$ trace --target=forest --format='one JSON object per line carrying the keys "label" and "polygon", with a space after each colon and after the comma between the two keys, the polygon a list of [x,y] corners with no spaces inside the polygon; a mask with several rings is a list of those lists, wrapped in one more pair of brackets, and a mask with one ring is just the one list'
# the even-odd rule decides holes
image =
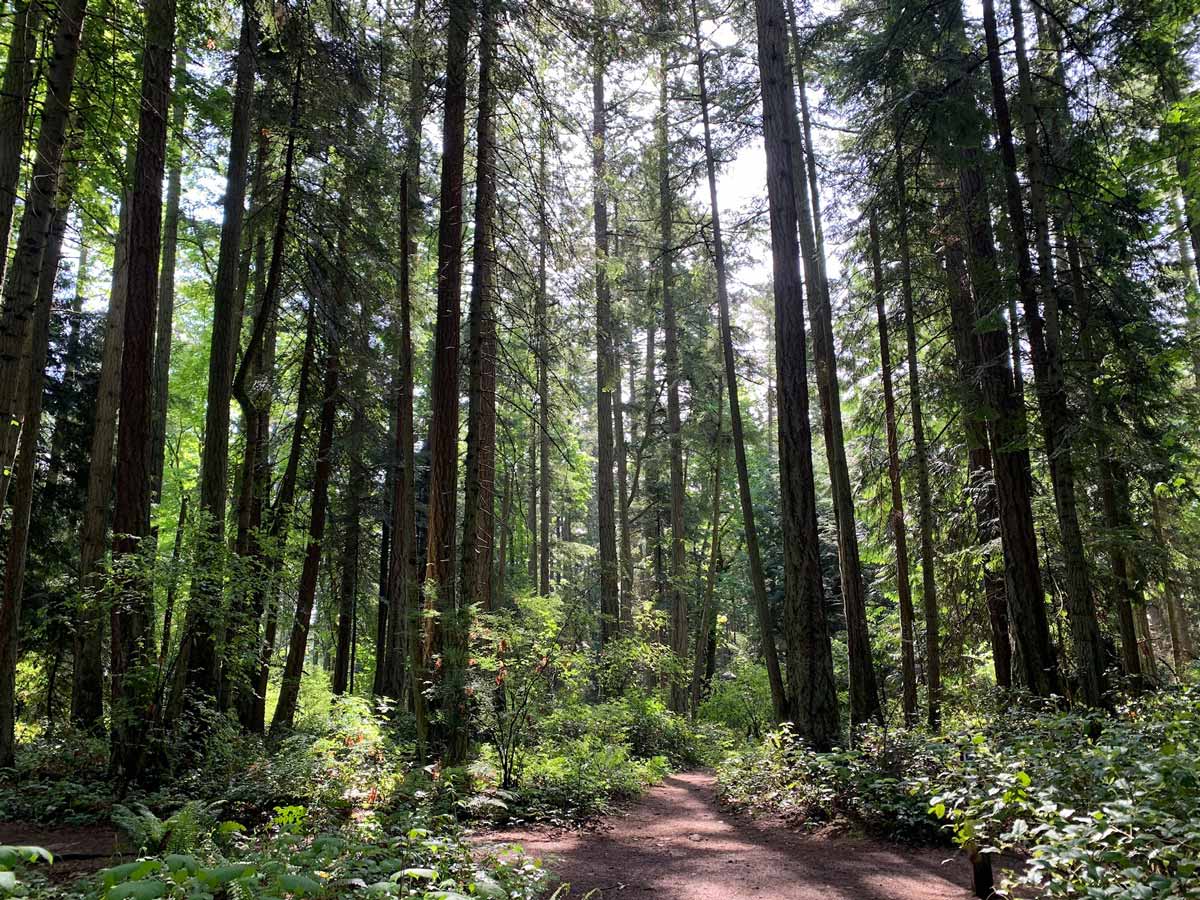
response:
{"label": "forest", "polygon": [[0,887],[0,897],[85,898],[702,898],[1200,898],[1200,194],[1200,1],[1173,0],[0,0]]}

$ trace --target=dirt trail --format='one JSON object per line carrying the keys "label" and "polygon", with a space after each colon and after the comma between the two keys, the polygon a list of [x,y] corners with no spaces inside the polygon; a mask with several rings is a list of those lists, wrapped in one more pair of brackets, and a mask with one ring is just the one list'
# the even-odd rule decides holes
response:
{"label": "dirt trail", "polygon": [[670,777],[627,812],[607,818],[596,830],[580,832],[535,828],[482,833],[473,840],[482,848],[517,843],[530,855],[541,859],[561,882],[571,884],[570,900],[582,900],[593,890],[595,900],[652,897],[668,900],[914,900],[963,900],[971,897],[968,865],[960,859],[942,864],[951,852],[907,847],[860,839],[799,834],[777,824],[761,823],[728,814],[716,805],[711,775],[688,773]]}

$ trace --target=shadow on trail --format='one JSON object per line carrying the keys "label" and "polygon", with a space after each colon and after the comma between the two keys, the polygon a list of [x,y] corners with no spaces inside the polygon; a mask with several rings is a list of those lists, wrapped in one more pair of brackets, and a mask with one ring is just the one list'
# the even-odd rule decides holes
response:
{"label": "shadow on trail", "polygon": [[968,865],[959,858],[942,865],[951,852],[908,847],[863,839],[799,834],[785,828],[738,817],[721,810],[715,803],[712,777],[698,772],[671,776],[626,813],[606,819],[600,831],[581,832],[526,830],[494,832],[478,836],[476,843],[488,847],[510,843],[520,844],[529,855],[542,858],[560,882],[571,884],[570,899],[579,900],[595,890],[595,898],[658,897],[668,900],[742,900],[749,897],[788,900],[957,900],[970,897]]}

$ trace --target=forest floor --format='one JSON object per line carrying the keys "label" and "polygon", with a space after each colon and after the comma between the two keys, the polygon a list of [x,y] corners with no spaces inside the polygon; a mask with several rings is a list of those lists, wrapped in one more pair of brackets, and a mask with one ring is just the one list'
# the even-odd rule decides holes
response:
{"label": "forest floor", "polygon": [[777,820],[753,820],[731,814],[717,806],[712,775],[695,772],[671,776],[626,811],[605,818],[593,827],[577,831],[539,826],[482,832],[472,838],[479,848],[498,849],[509,844],[519,845],[526,854],[542,860],[560,883],[570,884],[570,900],[653,897],[669,900],[766,900],[960,900],[971,897],[969,865],[953,851],[913,847],[830,833],[800,834]]}

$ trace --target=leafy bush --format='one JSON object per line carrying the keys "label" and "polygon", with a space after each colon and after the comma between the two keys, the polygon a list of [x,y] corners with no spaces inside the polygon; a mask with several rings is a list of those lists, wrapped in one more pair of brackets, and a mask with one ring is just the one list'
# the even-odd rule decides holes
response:
{"label": "leafy bush", "polygon": [[527,762],[523,780],[516,794],[523,812],[533,817],[582,819],[609,811],[614,803],[635,797],[648,786],[662,780],[670,769],[664,756],[637,760],[624,743],[610,743],[595,735],[587,735],[567,742],[559,748],[532,753]]}
{"label": "leafy bush", "polygon": [[913,795],[906,779],[915,767],[927,768],[936,763],[919,735],[889,734],[880,729],[865,730],[858,750],[814,753],[785,725],[758,744],[729,755],[718,768],[718,799],[734,808],[751,813],[766,809],[780,814],[793,823],[809,826],[839,821],[872,833],[905,840],[936,841],[940,836],[937,822],[922,799]]}
{"label": "leafy bush", "polygon": [[591,736],[611,745],[627,744],[631,757],[643,760],[664,756],[673,768],[685,768],[711,761],[704,750],[697,731],[687,719],[668,710],[658,698],[638,693],[596,705],[577,703],[562,707],[549,714],[538,726],[538,734],[543,744],[554,746]]}

